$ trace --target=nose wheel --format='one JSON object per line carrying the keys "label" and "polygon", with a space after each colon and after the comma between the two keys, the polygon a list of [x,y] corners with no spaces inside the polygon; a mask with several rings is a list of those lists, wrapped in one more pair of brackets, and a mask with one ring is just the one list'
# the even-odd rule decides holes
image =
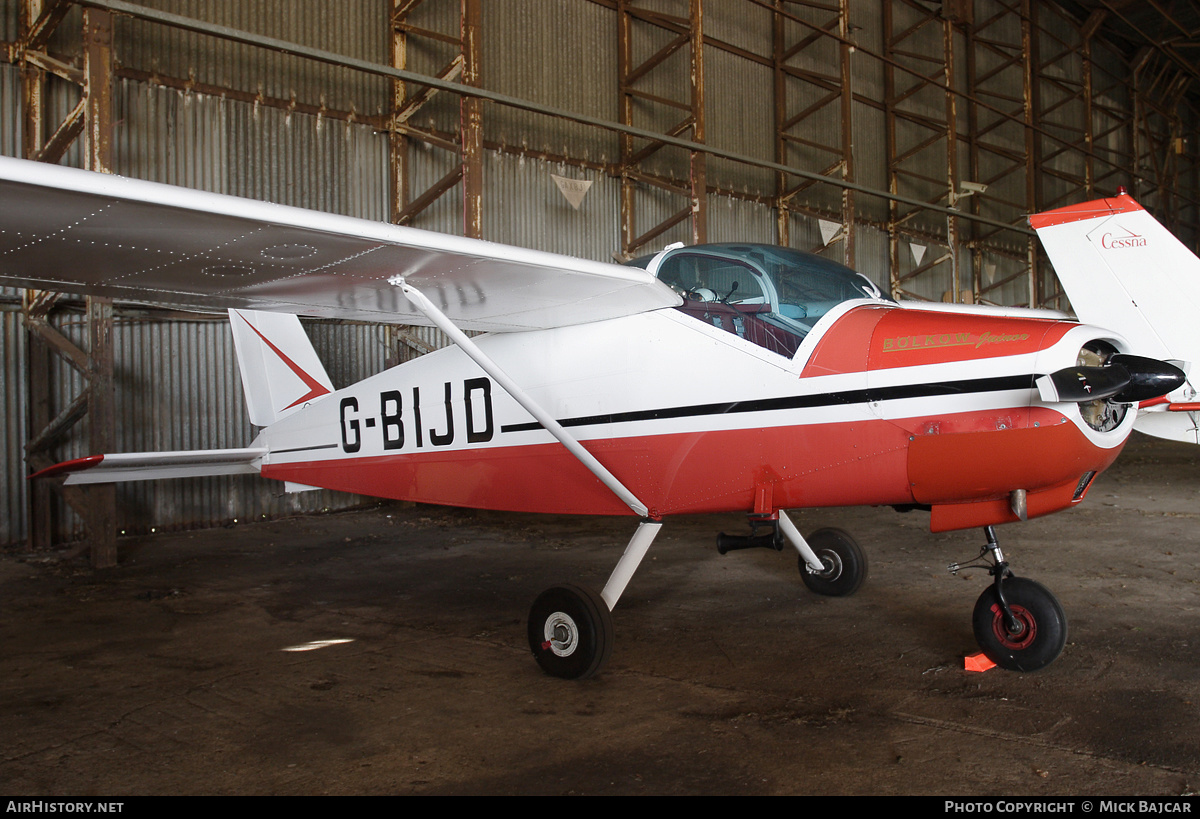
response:
{"label": "nose wheel", "polygon": [[1065,645],[1067,634],[1067,620],[1059,601],[1044,586],[1030,579],[1010,576],[1003,583],[1003,594],[1012,616],[1006,615],[995,585],[986,588],[974,605],[973,626],[975,637],[984,654],[1000,667],[1018,671],[1034,671],[1046,667],[1060,655]]}
{"label": "nose wheel", "polygon": [[1013,576],[1001,552],[992,526],[984,528],[988,540],[978,558],[966,564],[951,564],[950,571],[954,573],[969,566],[986,567],[995,580],[979,597],[974,607],[972,619],[975,638],[985,656],[1001,668],[1024,672],[1035,671],[1050,665],[1061,653],[1067,640],[1067,621],[1063,608],[1055,596],[1041,584],[1027,578]]}

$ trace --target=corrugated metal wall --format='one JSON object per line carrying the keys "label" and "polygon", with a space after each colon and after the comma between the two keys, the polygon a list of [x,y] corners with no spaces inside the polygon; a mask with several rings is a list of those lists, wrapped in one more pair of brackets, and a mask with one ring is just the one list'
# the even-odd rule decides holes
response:
{"label": "corrugated metal wall", "polygon": [[[114,170],[125,175],[379,220],[388,218],[389,146],[381,127],[390,105],[391,85],[386,79],[125,18],[116,19],[114,53],[123,74],[115,88]],[[484,106],[484,236],[492,240],[607,261],[620,246],[620,179],[609,172],[621,157],[614,133],[489,103]],[[242,446],[251,440],[226,324],[208,319],[181,321],[120,315],[116,343],[120,447],[136,450]],[[616,122],[619,117],[616,10],[589,0],[488,0],[483,5],[482,82],[490,90]],[[143,0],[144,5],[383,64],[390,60],[389,0],[267,0],[251,3],[213,3],[200,0]],[[274,484],[238,477],[129,484],[120,490],[121,527],[129,531],[204,525],[345,506],[361,499],[325,492],[280,497]],[[707,142],[769,162],[775,159],[772,68],[710,43],[704,49]],[[874,56],[885,49],[881,0],[852,3],[853,35],[864,50],[852,56],[855,179],[878,190],[888,188],[883,64]],[[0,491],[0,545],[25,538],[23,445],[26,435],[25,337],[15,310],[20,295],[7,290],[0,318],[5,464]],[[708,185],[736,194],[707,196],[710,240],[772,242],[776,234],[776,178],[770,170],[709,158]],[[311,333],[336,385],[347,384],[414,354],[395,331],[363,326],[314,324]],[[706,36],[769,57],[773,15],[760,5],[709,1],[704,8]],[[889,282],[891,242],[886,199],[856,196],[856,267],[882,286]],[[1012,278],[997,295],[1012,304],[1029,299],[1018,246],[958,252],[965,287],[977,268],[985,284]],[[815,213],[840,213],[840,191],[815,185],[794,201],[789,223],[792,246],[813,250],[823,244]],[[21,155],[20,71],[0,62],[0,154]],[[455,166],[457,156],[412,140],[407,174],[413,191],[426,190]],[[640,90],[677,100],[688,99],[689,62],[685,47],[639,82]],[[916,173],[905,192],[934,201],[944,193],[946,145],[938,143],[908,164]],[[460,234],[463,216],[462,188],[457,186],[416,217],[413,226]],[[459,100],[444,92],[419,111],[411,123],[452,136],[458,130]],[[683,197],[652,188],[639,193],[636,224],[643,231],[680,210]],[[409,37],[408,68],[436,74],[454,54],[453,46],[416,35]],[[427,0],[415,8],[410,23],[457,36],[458,0]],[[689,158],[683,149],[663,149],[642,168],[686,185]],[[945,93],[930,87],[902,102],[902,109],[933,121],[945,118]],[[665,130],[684,116],[679,109],[641,101],[635,106],[634,125]],[[1132,105],[1120,83],[1106,80],[1102,110],[1093,111],[1099,131]],[[639,21],[632,39],[635,63],[655,53],[674,35]],[[48,82],[49,119],[62,118],[79,99],[79,87],[52,77]],[[832,41],[801,54],[795,66],[836,76],[839,54]],[[79,10],[74,9],[56,33],[50,51],[68,57],[79,53]],[[936,300],[950,287],[947,263],[916,280],[913,291]],[[843,125],[836,103],[808,123],[825,143],[836,141]],[[559,193],[552,174],[594,183],[577,211]],[[830,165],[830,155],[793,143],[787,161],[815,171]],[[1111,167],[1131,152],[1126,129],[1109,130],[1095,153],[1112,152]],[[816,86],[791,78],[787,108],[798,111],[814,98]],[[1023,150],[1024,129],[1007,127],[989,135],[999,149]],[[17,0],[0,0],[0,36],[15,39]],[[946,216],[927,213],[908,222],[935,237],[946,235]],[[935,56],[944,46],[934,27],[905,46]],[[60,403],[79,390],[78,378],[64,367],[54,381]],[[1021,202],[1023,178],[998,179],[998,198]],[[442,346],[440,332],[416,328],[405,332],[420,346]],[[654,239],[654,246],[691,239],[686,221]],[[661,0],[637,5],[686,17],[686,2]],[[929,136],[918,124],[902,122],[899,139],[912,145]],[[1081,59],[1057,65],[1066,82],[1078,83]],[[1056,155],[1054,168],[1078,173],[1078,154]],[[917,267],[905,239],[900,242],[900,273]],[[1020,70],[1004,73],[1011,97],[1020,98]],[[828,20],[829,9],[793,9],[814,22]],[[79,532],[78,523],[64,513],[60,538]],[[1119,61],[1099,54],[1098,71],[1115,71]],[[62,448],[63,458],[85,454],[76,439]],[[76,144],[63,162],[79,166],[83,158]],[[966,132],[965,105],[959,106],[958,128]],[[1200,180],[1194,167],[1187,183],[1193,193]],[[1080,36],[1063,24],[1061,37]],[[841,259],[837,245],[824,252]]]}
{"label": "corrugated metal wall", "polygon": [[[114,171],[123,175],[373,219],[387,219],[388,140],[371,126],[124,79],[115,85]],[[130,317],[117,313],[114,342],[118,449],[126,451],[232,447],[248,445],[255,434],[247,419],[229,331],[224,319],[167,320],[151,317]],[[282,494],[282,485],[245,476],[128,483],[118,486],[118,527],[124,533],[207,526],[357,505],[370,499],[327,491]],[[20,325],[19,291],[5,290],[0,382],[4,397],[4,468],[0,496],[0,545],[21,542],[27,535],[24,454],[27,396],[25,337]],[[311,323],[308,330],[335,384],[341,387],[382,370],[388,353],[384,327]],[[16,67],[0,63],[0,148],[7,155],[21,155],[20,81]],[[83,383],[73,368],[54,362],[54,405],[61,408],[82,389]],[[64,502],[56,501],[54,540],[70,540],[83,535],[83,524]],[[77,87],[53,81],[49,87],[50,119],[62,118],[78,99]],[[74,434],[55,453],[64,459],[88,454],[85,434]],[[59,326],[75,343],[85,346],[82,316]],[[79,145],[70,150],[64,164],[82,164]],[[459,214],[438,227],[451,230],[462,220]]]}
{"label": "corrugated metal wall", "polygon": [[[115,57],[126,68],[170,77],[190,78],[199,83],[331,109],[357,112],[363,116],[383,114],[389,103],[389,85],[385,80],[346,68],[298,58],[249,45],[238,44],[130,18],[117,17],[114,35]],[[251,2],[212,2],[208,0],[141,0],[139,5],[376,63],[387,64],[390,50],[390,33],[387,23],[390,6],[389,0],[255,0]]]}
{"label": "corrugated metal wall", "polygon": [[370,125],[285,111],[281,109],[122,79],[115,95],[114,171],[122,175],[375,220],[387,219],[388,148],[386,139]]}

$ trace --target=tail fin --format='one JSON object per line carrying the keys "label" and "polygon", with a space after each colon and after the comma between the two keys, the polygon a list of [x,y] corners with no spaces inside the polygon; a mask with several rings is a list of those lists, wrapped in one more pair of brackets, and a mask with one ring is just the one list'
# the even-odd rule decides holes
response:
{"label": "tail fin", "polygon": [[230,321],[251,423],[257,426],[267,426],[299,409],[305,404],[332,392],[333,386],[298,318],[290,314],[230,309]]}
{"label": "tail fin", "polygon": [[[1055,271],[1080,321],[1114,330],[1130,342],[1133,354],[1164,360],[1175,360],[1187,372],[1200,363],[1200,260],[1124,191],[1118,196],[1033,215],[1030,220],[1054,265]],[[1145,433],[1200,444],[1194,409],[1196,392],[1189,373],[1189,381],[1166,403],[1140,414],[1136,427]]]}

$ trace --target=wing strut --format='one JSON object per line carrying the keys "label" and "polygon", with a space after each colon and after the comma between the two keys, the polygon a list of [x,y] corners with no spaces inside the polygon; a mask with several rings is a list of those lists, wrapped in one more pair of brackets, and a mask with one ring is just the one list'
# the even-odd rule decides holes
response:
{"label": "wing strut", "polygon": [[523,390],[440,310],[418,290],[405,282],[403,277],[396,276],[387,280],[392,284],[398,286],[411,303],[442,331],[493,379],[498,383],[575,457],[636,514],[645,519],[649,514],[648,507],[643,503],[530,396]]}

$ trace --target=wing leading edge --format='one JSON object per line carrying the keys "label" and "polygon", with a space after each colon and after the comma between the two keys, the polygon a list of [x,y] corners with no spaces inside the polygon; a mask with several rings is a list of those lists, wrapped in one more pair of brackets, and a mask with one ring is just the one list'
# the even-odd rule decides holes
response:
{"label": "wing leading edge", "polygon": [[388,279],[400,276],[431,298],[459,327],[474,330],[507,331],[538,329],[609,319],[679,304],[681,300],[666,286],[642,270],[415,229],[0,156],[0,284],[172,304],[202,309],[249,309],[372,322],[426,325],[430,323]]}

